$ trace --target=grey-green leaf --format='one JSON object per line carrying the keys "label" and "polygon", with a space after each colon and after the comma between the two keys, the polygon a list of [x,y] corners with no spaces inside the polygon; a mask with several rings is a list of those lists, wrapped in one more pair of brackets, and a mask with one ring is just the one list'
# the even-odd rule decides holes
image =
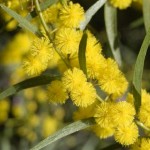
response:
{"label": "grey-green leaf", "polygon": [[[58,0],[46,0],[40,4],[40,7],[42,11],[43,11],[52,5],[58,2]],[[30,12],[26,17],[27,20],[31,20],[33,18],[37,16],[35,9],[34,11]]]}
{"label": "grey-green leaf", "polygon": [[52,81],[60,78],[58,77],[60,76],[54,76],[42,75],[40,76],[34,77],[23,81],[12,86],[7,89],[1,93],[0,94],[0,99],[3,99],[16,93],[22,90],[33,87],[43,85],[48,84]]}
{"label": "grey-green leaf", "polygon": [[147,51],[148,47],[150,44],[150,26],[149,29],[145,37],[139,52],[135,65],[133,77],[133,95],[135,100],[134,101],[135,107],[137,112],[138,112],[141,104],[141,87],[142,77],[144,65],[145,58]]}
{"label": "grey-green leaf", "polygon": [[143,0],[143,12],[144,22],[146,31],[147,33],[150,26],[150,0]]}
{"label": "grey-green leaf", "polygon": [[80,69],[83,71],[86,76],[87,76],[86,60],[86,52],[87,38],[87,34],[85,33],[84,32],[80,42],[79,47],[78,57],[79,61]]}
{"label": "grey-green leaf", "polygon": [[0,4],[0,7],[5,11],[11,16],[18,21],[20,27],[24,28],[25,29],[26,29],[34,34],[35,34],[40,37],[41,35],[42,37],[42,35],[36,26],[35,26],[28,21],[17,13],[9,8],[2,4]]}
{"label": "grey-green leaf", "polygon": [[83,30],[84,30],[92,18],[97,12],[106,2],[108,0],[98,0],[86,11],[85,16],[85,20],[83,20],[80,24],[80,29]]}
{"label": "grey-green leaf", "polygon": [[107,2],[105,5],[104,10],[104,15],[106,30],[107,35],[110,47],[115,60],[116,60],[118,64],[121,68],[122,64],[122,62],[120,50],[119,46],[118,37],[117,22],[117,9],[112,6]]}
{"label": "grey-green leaf", "polygon": [[87,128],[93,125],[94,125],[94,120],[92,119],[87,119],[85,120],[77,121],[69,125],[58,131],[52,135],[48,137],[42,141],[30,150],[39,150],[52,143],[66,136],[76,132],[83,129]]}

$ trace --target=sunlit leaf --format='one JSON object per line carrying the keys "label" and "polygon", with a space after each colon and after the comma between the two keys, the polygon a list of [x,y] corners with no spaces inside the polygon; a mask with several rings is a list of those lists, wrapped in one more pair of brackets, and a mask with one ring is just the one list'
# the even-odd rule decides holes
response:
{"label": "sunlit leaf", "polygon": [[143,42],[139,53],[136,61],[134,70],[133,79],[133,95],[135,100],[134,102],[136,110],[138,113],[141,103],[141,87],[142,77],[144,65],[145,58],[147,51],[148,47],[150,44],[150,27],[145,37]]}
{"label": "sunlit leaf", "polygon": [[104,15],[106,30],[107,35],[110,47],[113,55],[119,66],[122,66],[122,63],[120,51],[118,39],[117,21],[117,9],[109,4],[110,3],[106,3],[104,9]]}
{"label": "sunlit leaf", "polygon": [[89,127],[93,125],[94,123],[93,119],[86,119],[88,120],[83,120],[75,122],[69,125],[58,131],[52,135],[48,137],[42,141],[30,150],[39,150],[52,143],[66,136],[81,130]]}
{"label": "sunlit leaf", "polygon": [[15,19],[16,19],[19,24],[19,26],[33,33],[34,34],[38,35],[36,36],[41,36],[42,35],[36,26],[35,26],[28,21],[20,15],[18,14],[14,11],[2,4],[0,4],[0,7],[5,11],[11,16]]}
{"label": "sunlit leaf", "polygon": [[60,76],[54,76],[42,75],[40,76],[34,77],[23,81],[12,86],[7,89],[1,93],[0,94],[0,99],[3,99],[16,93],[22,90],[33,87],[43,85],[48,84],[52,81],[60,78],[58,77]]}

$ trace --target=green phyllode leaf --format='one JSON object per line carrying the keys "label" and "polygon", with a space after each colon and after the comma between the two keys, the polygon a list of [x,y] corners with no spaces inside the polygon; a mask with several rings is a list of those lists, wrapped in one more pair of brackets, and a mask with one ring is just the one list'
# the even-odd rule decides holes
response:
{"label": "green phyllode leaf", "polygon": [[110,47],[115,60],[116,60],[119,66],[121,67],[122,65],[121,53],[120,52],[118,38],[117,22],[117,9],[112,6],[107,2],[105,5],[104,10],[104,15],[106,30],[107,35]]}
{"label": "green phyllode leaf", "polygon": [[6,5],[0,4],[0,7],[5,11],[11,16],[18,21],[20,27],[24,28],[25,29],[26,29],[34,34],[35,34],[40,37],[41,35],[42,37],[42,35],[36,26],[35,26],[28,21],[20,15],[14,11],[5,6]]}
{"label": "green phyllode leaf", "polygon": [[[40,7],[42,11],[43,11],[55,3],[56,3],[60,0],[46,0],[40,4]],[[33,10],[33,11],[29,13],[26,17],[27,20],[31,20],[33,18],[37,16],[37,14],[35,10]]]}
{"label": "green phyllode leaf", "polygon": [[83,71],[86,76],[87,76],[86,60],[86,52],[87,38],[87,34],[85,33],[84,32],[80,42],[79,47],[78,57],[79,61],[80,69]]}
{"label": "green phyllode leaf", "polygon": [[73,123],[72,123],[69,125],[58,131],[52,135],[48,137],[35,146],[36,147],[31,148],[31,150],[39,150],[52,143],[66,136],[76,132],[83,129],[87,128],[93,125],[94,125],[94,123],[93,119],[85,119],[87,120],[83,120],[77,121]]}
{"label": "green phyllode leaf", "polygon": [[150,1],[148,0],[143,0],[143,12],[144,22],[146,31],[147,33],[150,26]]}
{"label": "green phyllode leaf", "polygon": [[60,76],[54,76],[42,75],[40,76],[34,77],[23,81],[12,86],[7,89],[1,93],[0,94],[0,99],[3,99],[16,93],[22,90],[33,87],[43,85],[48,84],[52,81],[60,78],[58,77]]}
{"label": "green phyllode leaf", "polygon": [[145,37],[139,52],[135,65],[133,77],[133,95],[135,100],[134,101],[136,111],[138,112],[141,105],[141,87],[142,77],[144,65],[144,62],[148,47],[150,44],[150,26],[149,29]]}
{"label": "green phyllode leaf", "polygon": [[83,20],[80,24],[80,30],[84,30],[92,18],[97,12],[101,7],[102,9],[102,7],[106,2],[108,0],[98,0],[86,11],[85,16],[85,20]]}

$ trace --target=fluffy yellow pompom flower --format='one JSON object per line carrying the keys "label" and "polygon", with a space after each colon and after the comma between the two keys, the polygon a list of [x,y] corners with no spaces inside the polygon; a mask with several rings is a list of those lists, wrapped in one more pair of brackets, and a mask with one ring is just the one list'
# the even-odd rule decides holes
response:
{"label": "fluffy yellow pompom flower", "polygon": [[49,40],[45,37],[40,39],[38,38],[37,38],[34,40],[29,53],[27,57],[24,59],[23,66],[28,75],[34,76],[37,75],[41,74],[45,69],[46,71],[46,69],[48,65],[48,61],[53,58],[53,47],[49,42]]}
{"label": "fluffy yellow pompom flower", "polygon": [[84,107],[80,107],[77,111],[74,112],[73,116],[74,120],[80,120],[88,118],[93,117],[95,113],[95,108],[98,103],[97,101],[91,105],[89,105],[89,106],[85,108],[86,107],[82,108]]}
{"label": "fluffy yellow pompom flower", "polygon": [[51,83],[48,87],[48,98],[50,102],[57,103],[62,103],[60,104],[64,103],[66,103],[64,102],[68,99],[68,95],[65,88],[64,87],[64,86],[61,81],[57,80],[56,80],[52,82]]}
{"label": "fluffy yellow pompom flower", "polygon": [[81,70],[77,68],[73,68],[73,70],[70,70],[70,69],[64,72],[64,74],[62,80],[65,87],[69,92],[73,90],[71,89],[77,89],[82,83],[87,81],[86,77],[82,70]]}
{"label": "fluffy yellow pompom flower", "polygon": [[131,150],[150,150],[150,139],[148,138],[140,138],[142,139],[138,139],[137,142],[136,142],[131,146]]}
{"label": "fluffy yellow pompom flower", "polygon": [[105,139],[111,136],[113,136],[114,132],[114,129],[109,127],[102,128],[101,126],[97,125],[96,125],[92,127],[92,131],[101,139]]}
{"label": "fluffy yellow pompom flower", "polygon": [[134,144],[137,139],[139,134],[138,133],[138,126],[137,128],[136,124],[132,123],[129,125],[125,125],[123,124],[118,126],[116,130],[115,131],[114,136],[116,141],[123,145],[127,145],[125,146],[129,145]]}
{"label": "fluffy yellow pompom flower", "polygon": [[146,102],[141,105],[140,110],[138,116],[139,120],[145,125],[149,127],[150,127],[150,101],[148,102]]}
{"label": "fluffy yellow pompom flower", "polygon": [[41,74],[47,67],[47,63],[42,63],[39,58],[37,59],[38,58],[31,56],[29,56],[25,58],[23,63],[23,67],[28,75],[35,76]]}
{"label": "fluffy yellow pompom flower", "polygon": [[115,7],[121,9],[125,9],[131,5],[132,1],[133,0],[109,0],[110,3]]}
{"label": "fluffy yellow pompom flower", "polygon": [[106,60],[104,66],[105,66],[101,72],[103,73],[99,75],[99,78],[98,78],[101,89],[108,93],[109,94],[117,94],[118,96],[122,94],[126,91],[128,85],[127,81],[121,72],[118,68],[118,67],[115,61],[109,58],[109,59]]}
{"label": "fluffy yellow pompom flower", "polygon": [[101,127],[103,128],[108,127],[108,128],[110,127],[114,127],[114,123],[111,115],[111,111],[113,110],[113,105],[115,104],[108,102],[104,102],[99,105],[98,106],[96,110],[95,115],[94,115],[96,123]]}
{"label": "fluffy yellow pompom flower", "polygon": [[58,17],[59,10],[61,7],[62,6],[58,3],[59,4],[54,4],[48,8],[43,12],[43,15],[46,21],[46,22],[51,23],[55,23],[57,21]]}
{"label": "fluffy yellow pompom flower", "polygon": [[68,6],[67,4],[65,5],[64,6],[60,11],[59,15],[60,21],[61,24],[67,27],[72,27],[70,28],[75,27],[73,28],[79,27],[80,22],[83,20],[84,20],[84,9],[78,4],[74,4],[71,2],[69,2]]}
{"label": "fluffy yellow pompom flower", "polygon": [[125,124],[123,125],[127,124],[126,125],[131,123],[133,121],[135,113],[135,110],[133,106],[129,103],[125,101],[121,101],[121,102],[116,103],[113,108],[112,113],[113,114],[111,114],[114,121],[117,127],[117,125]]}
{"label": "fluffy yellow pompom flower", "polygon": [[[101,55],[102,47],[101,45],[93,35],[88,31],[87,33],[88,35],[87,43],[86,48],[86,56],[87,70],[88,76],[91,78],[97,78],[101,72],[99,71],[104,69],[100,69],[103,67],[105,58]],[[93,60],[94,57],[94,62]]]}
{"label": "fluffy yellow pompom flower", "polygon": [[74,29],[68,28],[62,28],[56,32],[55,41],[55,45],[56,43],[57,48],[61,50],[63,54],[68,55],[68,54],[72,55],[76,53],[77,53],[79,47],[79,43],[81,39],[82,34],[83,33]]}
{"label": "fluffy yellow pompom flower", "polygon": [[73,101],[75,105],[82,107],[86,107],[90,105],[95,102],[97,96],[96,91],[92,84],[87,82],[81,82],[80,86],[76,87],[77,88],[72,89],[70,94],[71,98]]}
{"label": "fluffy yellow pompom flower", "polygon": [[34,56],[38,57],[41,62],[44,63],[48,62],[49,60],[53,58],[53,52],[54,50],[52,44],[50,44],[49,39],[45,37],[43,39],[43,37],[41,38],[36,38],[33,42],[31,48],[31,55]]}

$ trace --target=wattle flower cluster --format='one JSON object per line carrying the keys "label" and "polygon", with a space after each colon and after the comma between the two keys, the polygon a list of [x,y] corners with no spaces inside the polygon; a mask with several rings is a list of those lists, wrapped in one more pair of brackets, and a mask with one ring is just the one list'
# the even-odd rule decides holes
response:
{"label": "wattle flower cluster", "polygon": [[[48,96],[50,102],[63,104],[68,100],[72,100],[73,104],[80,108],[74,114],[74,119],[83,119],[91,117],[95,118],[96,125],[91,128],[100,138],[106,138],[114,135],[115,140],[121,144],[127,146],[132,145],[131,149],[135,149],[134,143],[139,142],[142,146],[144,142],[149,143],[149,140],[143,139],[138,141],[139,131],[136,123],[137,117],[145,126],[149,127],[150,125],[149,113],[150,101],[147,101],[145,97],[149,97],[145,90],[142,99],[142,103],[139,114],[136,114],[133,101],[133,97],[129,94],[126,99],[123,97],[125,92],[127,91],[128,83],[124,75],[120,70],[116,62],[110,58],[105,58],[102,52],[102,47],[100,43],[90,31],[85,31],[87,35],[86,55],[86,62],[87,74],[84,74],[80,67],[78,58],[79,46],[83,33],[80,29],[80,22],[84,20],[85,17],[83,8],[78,4],[74,4],[71,2],[67,2],[63,4],[57,3],[49,8],[43,13],[47,23],[51,25],[54,29],[50,30],[51,40],[49,40],[47,36],[40,38],[36,38],[33,42],[30,50],[23,62],[23,66],[28,75],[34,76],[39,75],[46,70],[57,69],[61,75],[60,80],[53,81],[47,88]],[[131,4],[132,0],[110,0],[110,3],[116,7],[123,9],[127,7]],[[102,99],[97,91],[100,89],[107,95],[106,99]],[[60,55],[71,65],[68,67],[61,58]],[[55,53],[59,50],[59,54]]]}

